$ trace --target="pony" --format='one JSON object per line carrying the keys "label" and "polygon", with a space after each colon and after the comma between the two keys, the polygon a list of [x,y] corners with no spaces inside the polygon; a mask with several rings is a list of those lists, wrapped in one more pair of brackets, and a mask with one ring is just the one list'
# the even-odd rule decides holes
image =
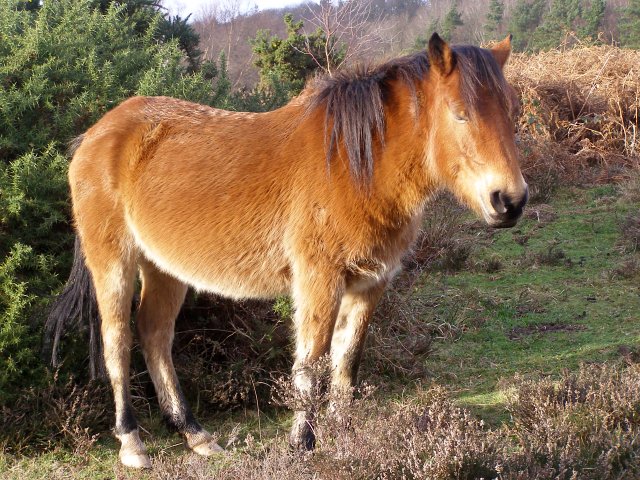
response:
{"label": "pony", "polygon": [[[451,46],[434,33],[424,51],[371,67],[361,67],[310,80],[302,94],[280,109],[265,113],[230,112],[167,97],[132,97],[113,109],[77,139],[68,172],[77,239],[72,275],[48,319],[47,328],[57,345],[62,326],[70,316],[90,312],[97,301],[101,330],[92,333],[93,343],[101,336],[103,357],[115,400],[115,434],[121,443],[119,459],[126,467],[150,467],[150,460],[139,434],[129,389],[130,352],[133,340],[129,317],[138,274],[141,281],[140,301],[135,320],[139,342],[164,415],[193,451],[206,457],[222,450],[193,415],[181,391],[171,355],[175,321],[189,287],[237,299],[291,295],[294,307],[295,356],[291,379],[298,393],[312,392],[319,380],[311,367],[326,354],[331,365],[330,389],[344,392],[354,387],[368,326],[377,303],[416,238],[427,201],[438,191],[446,188],[494,227],[512,227],[521,215],[529,193],[518,164],[513,119],[519,99],[502,74],[511,50],[511,35],[490,49],[467,46]],[[296,411],[290,435],[290,445],[303,450],[314,448],[314,411]]]}

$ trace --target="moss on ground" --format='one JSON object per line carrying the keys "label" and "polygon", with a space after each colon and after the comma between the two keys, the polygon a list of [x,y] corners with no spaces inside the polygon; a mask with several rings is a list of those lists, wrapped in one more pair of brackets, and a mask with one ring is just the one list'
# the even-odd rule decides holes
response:
{"label": "moss on ground", "polygon": [[448,385],[454,389],[461,405],[471,407],[482,416],[484,408],[491,418],[505,401],[503,390],[514,375],[558,375],[565,369],[575,370],[583,362],[618,362],[628,350],[640,344],[640,291],[638,272],[626,272],[627,279],[616,271],[632,253],[625,253],[620,243],[620,225],[635,208],[616,198],[615,188],[609,185],[592,189],[573,189],[566,191],[550,205],[531,205],[526,217],[515,229],[495,232],[478,246],[472,260],[481,267],[488,258],[499,262],[500,270],[489,273],[471,269],[453,274],[429,273],[424,275],[419,294],[427,296],[446,294],[465,312],[463,321],[468,326],[455,341],[438,341],[426,362],[436,382]]}

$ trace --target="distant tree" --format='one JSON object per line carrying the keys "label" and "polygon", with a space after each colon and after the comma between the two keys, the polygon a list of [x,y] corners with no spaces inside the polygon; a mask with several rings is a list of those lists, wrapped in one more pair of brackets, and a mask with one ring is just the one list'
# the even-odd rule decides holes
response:
{"label": "distant tree", "polygon": [[300,92],[304,86],[305,82],[313,72],[319,69],[330,70],[341,63],[344,56],[344,49],[338,45],[326,45],[331,41],[320,28],[308,35],[302,32],[304,21],[294,21],[292,14],[285,14],[284,19],[287,29],[287,38],[281,38],[276,35],[271,35],[269,31],[262,30],[258,31],[257,36],[251,41],[253,52],[256,57],[254,64],[259,69],[261,88],[266,89],[273,88],[273,81],[286,82],[292,95]]}
{"label": "distant tree", "polygon": [[441,23],[439,18],[436,18],[432,19],[428,27],[427,32],[428,34],[425,40],[425,47],[428,42],[428,37],[429,39],[433,32],[439,32],[441,29]]}
{"label": "distant tree", "polygon": [[409,19],[413,18],[416,14],[419,8],[427,3],[426,0],[395,0],[395,11],[390,12],[388,13],[395,14],[405,14]]}
{"label": "distant tree", "polygon": [[371,2],[373,14],[385,16],[388,15],[405,15],[410,19],[414,17],[420,7],[429,4],[428,0],[372,0]]}
{"label": "distant tree", "polygon": [[153,38],[162,43],[172,39],[176,39],[181,50],[185,53],[191,71],[196,71],[200,66],[203,52],[198,49],[200,38],[189,22],[190,15],[184,18],[177,15],[173,16],[168,15],[158,0],[92,0],[92,5],[104,14],[113,6],[119,7],[134,24],[134,30],[140,35],[148,34],[150,27],[154,26]]}
{"label": "distant tree", "polygon": [[486,21],[484,29],[490,36],[494,36],[499,33],[500,33],[504,16],[505,6],[503,1],[499,0],[491,0],[489,5],[489,9],[487,14]]}
{"label": "distant tree", "polygon": [[445,16],[442,22],[442,36],[446,41],[451,41],[454,33],[458,26],[462,26],[464,24],[460,13],[457,8],[456,2],[455,2]]}
{"label": "distant tree", "polygon": [[157,36],[163,41],[167,41],[171,39],[176,39],[180,48],[185,54],[189,62],[191,71],[197,70],[201,65],[203,52],[199,49],[200,37],[189,23],[190,15],[185,18],[184,19],[177,15],[165,17],[159,23],[157,31]]}
{"label": "distant tree", "polygon": [[440,32],[440,22],[439,18],[433,18],[430,23],[427,29],[426,34],[420,34],[417,36],[411,49],[413,51],[418,51],[425,50],[427,47],[429,39],[434,32]]}
{"label": "distant tree", "polygon": [[622,17],[620,23],[620,38],[622,46],[633,48],[640,49],[640,0],[629,0],[628,6],[622,10]]}
{"label": "distant tree", "polygon": [[514,34],[514,47],[519,50],[527,50],[534,51],[555,48],[568,39],[572,39],[569,35],[596,40],[604,17],[606,0],[553,0],[548,7],[545,0],[518,0],[513,10],[508,29]]}
{"label": "distant tree", "polygon": [[156,0],[94,0],[91,2],[95,7],[99,8],[102,13],[106,13],[110,6],[115,4],[124,8],[126,13],[129,18],[133,16],[134,13],[141,10],[150,9],[155,12],[160,5],[160,2]]}
{"label": "distant tree", "polygon": [[589,8],[584,11],[583,15],[584,25],[579,30],[580,35],[584,37],[589,37],[596,39],[601,29],[606,7],[606,0],[592,0]]}
{"label": "distant tree", "polygon": [[508,26],[509,31],[513,34],[513,46],[515,50],[522,51],[530,49],[531,38],[532,34],[538,27],[541,23],[546,4],[546,0],[518,0],[513,9]]}
{"label": "distant tree", "polygon": [[112,6],[115,6],[122,10],[128,19],[132,21],[134,25],[134,29],[137,34],[142,35],[148,30],[158,13],[157,6],[157,2],[153,0],[91,0],[91,5],[105,15]]}
{"label": "distant tree", "polygon": [[16,6],[20,10],[33,11],[37,11],[40,7],[41,9],[41,4],[40,0],[21,0],[23,1],[18,1]]}
{"label": "distant tree", "polygon": [[[327,73],[332,74],[333,68],[349,61],[354,57],[365,58],[371,58],[373,49],[381,43],[381,36],[387,28],[381,25],[384,16],[379,13],[374,13],[373,0],[353,0],[347,1],[321,0],[318,6],[307,4],[308,12],[302,17],[309,29],[315,28],[315,35],[323,37],[322,44],[324,48],[324,62],[318,62],[318,67]],[[411,4],[408,0],[395,0],[396,3],[404,8]],[[309,47],[306,53],[311,53]],[[376,28],[370,28],[373,24]]]}
{"label": "distant tree", "polygon": [[556,47],[566,40],[569,33],[584,39],[597,40],[600,26],[604,16],[606,4],[605,0],[592,0],[588,3],[583,0],[554,0],[551,4],[549,11],[544,15],[542,23],[534,32],[531,44],[532,49],[536,50],[552,48]]}
{"label": "distant tree", "polygon": [[574,21],[582,15],[582,0],[553,0],[549,10],[543,17],[542,22],[534,32],[530,45],[531,49],[536,50],[543,50],[556,47],[561,44],[568,32],[574,31]]}

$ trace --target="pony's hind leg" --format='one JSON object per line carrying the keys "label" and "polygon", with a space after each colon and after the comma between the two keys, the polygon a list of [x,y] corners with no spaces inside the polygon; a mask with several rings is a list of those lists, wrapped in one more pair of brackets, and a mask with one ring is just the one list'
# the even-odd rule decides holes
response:
{"label": "pony's hind leg", "polygon": [[162,272],[147,260],[140,260],[142,283],[141,303],[136,319],[138,333],[149,372],[154,384],[161,409],[169,425],[184,435],[188,447],[198,454],[208,456],[223,450],[215,442],[213,438],[195,419],[182,393],[172,360],[171,351],[174,335],[175,320],[183,303],[187,289],[186,285]]}
{"label": "pony's hind leg", "polygon": [[[151,464],[145,448],[139,436],[138,427],[131,401],[129,380],[130,354],[132,343],[132,333],[129,325],[135,280],[135,260],[132,250],[109,241],[101,242],[83,241],[83,247],[88,267],[92,274],[101,321],[101,331],[106,369],[113,389],[116,414],[115,435],[121,442],[119,457],[123,465],[136,468],[149,468]],[[88,233],[81,228],[79,233]]]}

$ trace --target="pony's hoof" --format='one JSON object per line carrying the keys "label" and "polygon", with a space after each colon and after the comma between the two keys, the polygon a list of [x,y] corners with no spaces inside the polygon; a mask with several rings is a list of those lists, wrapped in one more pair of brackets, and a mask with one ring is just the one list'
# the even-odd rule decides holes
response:
{"label": "pony's hoof", "polygon": [[192,451],[199,455],[207,457],[224,452],[224,449],[218,445],[215,441],[211,440],[211,441],[201,443],[192,447]]}
{"label": "pony's hoof", "polygon": [[133,453],[127,454],[122,454],[121,452],[120,456],[120,462],[126,467],[138,469],[151,469],[151,462],[149,456],[146,454]]}
{"label": "pony's hoof", "polygon": [[296,415],[289,439],[290,446],[293,450],[302,451],[309,451],[314,450],[316,442],[315,434],[311,422],[306,417],[303,411]]}
{"label": "pony's hoof", "polygon": [[316,441],[314,433],[307,433],[301,438],[296,438],[290,437],[289,441],[289,445],[291,450],[299,452],[310,452],[314,450],[316,445]]}
{"label": "pony's hoof", "polygon": [[204,429],[200,429],[200,431],[193,433],[185,433],[185,438],[187,446],[195,453],[202,456],[208,457],[224,451],[216,442],[213,436]]}
{"label": "pony's hoof", "polygon": [[121,447],[119,453],[120,462],[127,467],[139,469],[146,469],[151,468],[151,462],[144,445],[140,439],[138,430],[136,429],[132,431],[124,434],[117,434],[116,437],[121,441]]}

